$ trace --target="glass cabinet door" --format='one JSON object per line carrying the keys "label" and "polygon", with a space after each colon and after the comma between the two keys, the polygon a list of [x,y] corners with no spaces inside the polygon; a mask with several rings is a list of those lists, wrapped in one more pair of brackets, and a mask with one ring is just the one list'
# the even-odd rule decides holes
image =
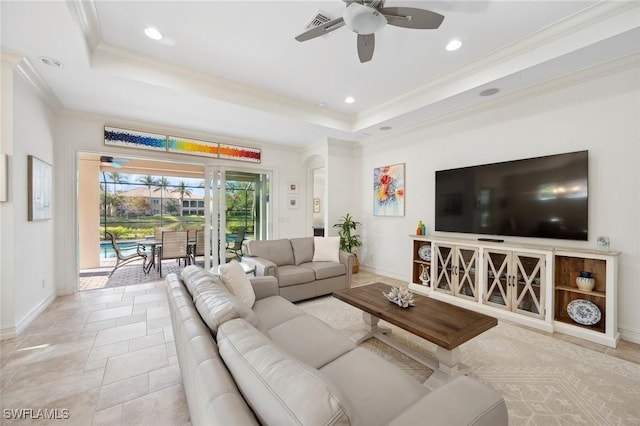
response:
{"label": "glass cabinet door", "polygon": [[484,270],[486,286],[484,297],[484,301],[489,305],[506,309],[510,309],[509,298],[510,294],[509,289],[509,265],[510,257],[508,252],[493,250],[488,250],[484,252]]}
{"label": "glass cabinet door", "polygon": [[545,255],[533,254],[514,253],[513,258],[513,271],[512,275],[514,276],[512,287],[513,294],[512,299],[512,310],[529,315],[542,318],[544,317],[544,312],[542,308],[544,305],[544,295],[543,286],[545,271]]}
{"label": "glass cabinet door", "polygon": [[454,271],[456,277],[455,284],[455,292],[457,296],[474,300],[477,300],[477,281],[478,283],[476,272],[477,268],[478,248],[458,247],[455,254]]}
{"label": "glass cabinet door", "polygon": [[452,283],[453,276],[452,272],[453,266],[453,256],[454,250],[453,246],[450,246],[435,244],[434,252],[432,255],[432,261],[435,256],[435,281],[432,286],[436,290],[451,294],[453,286]]}

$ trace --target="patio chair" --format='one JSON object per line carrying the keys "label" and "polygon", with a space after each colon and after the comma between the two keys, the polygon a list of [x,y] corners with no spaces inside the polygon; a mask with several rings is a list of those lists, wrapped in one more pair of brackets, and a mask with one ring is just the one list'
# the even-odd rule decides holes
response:
{"label": "patio chair", "polygon": [[190,257],[188,249],[188,235],[187,231],[164,231],[162,234],[162,244],[159,249],[158,262],[160,277],[162,277],[162,261],[168,259],[176,259],[180,262],[184,258],[186,266],[189,262]]}
{"label": "patio chair", "polygon": [[154,238],[157,240],[161,240],[162,238],[162,233],[166,231],[173,231],[174,229],[170,227],[155,227],[154,230]]}
{"label": "patio chair", "polygon": [[205,252],[204,242],[205,240],[204,236],[205,230],[197,230],[195,237],[195,244],[193,245],[191,255],[193,264],[196,264],[195,258],[199,256],[204,256]]}
{"label": "patio chair", "polygon": [[116,254],[116,264],[109,274],[108,273],[108,278],[120,267],[135,260],[143,259],[143,269],[145,264],[147,260],[147,255],[144,251],[144,245],[141,249],[140,245],[137,246],[136,252],[129,255],[125,255],[121,252],[120,248],[116,242],[115,237],[111,232],[105,231],[106,237],[110,238],[112,246]]}
{"label": "patio chair", "polygon": [[229,246],[226,250],[232,252],[239,261],[241,260],[243,253],[242,251],[244,238],[246,229],[245,227],[239,227],[237,230],[237,235],[233,245]]}

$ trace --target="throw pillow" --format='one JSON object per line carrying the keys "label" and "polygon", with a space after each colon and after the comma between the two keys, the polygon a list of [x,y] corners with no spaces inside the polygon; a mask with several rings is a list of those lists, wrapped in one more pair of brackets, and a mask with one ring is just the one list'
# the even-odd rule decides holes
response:
{"label": "throw pillow", "polygon": [[232,261],[220,267],[220,277],[231,293],[239,298],[239,299],[250,307],[253,307],[255,300],[255,294],[250,281],[239,262],[232,260]]}
{"label": "throw pillow", "polygon": [[312,261],[322,261],[339,262],[339,257],[340,237],[314,237],[314,253]]}

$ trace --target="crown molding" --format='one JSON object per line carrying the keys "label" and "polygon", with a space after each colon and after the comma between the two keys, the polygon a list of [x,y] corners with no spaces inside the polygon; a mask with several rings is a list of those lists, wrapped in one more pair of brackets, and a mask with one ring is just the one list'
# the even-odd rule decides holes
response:
{"label": "crown molding", "polygon": [[36,92],[45,103],[55,112],[60,111],[63,107],[61,102],[35,69],[29,59],[25,57],[17,66],[16,69],[18,73]]}
{"label": "crown molding", "polygon": [[54,112],[61,109],[62,105],[57,97],[35,69],[28,58],[18,53],[2,50],[0,53],[0,61],[3,66],[9,66],[15,70],[36,92],[39,96]]}
{"label": "crown molding", "polygon": [[575,72],[570,73],[559,77],[498,98],[488,100],[480,104],[464,108],[426,120],[409,127],[397,131],[374,137],[366,142],[361,142],[358,146],[368,146],[380,143],[387,143],[390,137],[396,137],[410,134],[470,117],[496,108],[503,107],[541,96],[576,85],[629,70],[634,69],[640,70],[640,53],[635,53],[603,63]]}
{"label": "crown molding", "polygon": [[191,93],[211,99],[302,121],[329,129],[351,133],[356,140],[359,132],[456,96],[532,68],[638,27],[640,12],[640,2],[605,0],[510,44],[487,54],[465,67],[422,84],[359,114],[345,114],[262,89],[130,51],[104,43],[94,0],[65,0],[82,31],[90,54],[92,67],[127,78],[171,89],[185,90]]}
{"label": "crown molding", "polygon": [[354,126],[355,116],[341,113],[271,92],[206,73],[136,53],[104,43],[94,0],[67,0],[67,5],[82,31],[91,61],[92,67],[147,83],[173,89],[189,90],[195,94],[216,100],[289,117],[336,130],[349,132]]}
{"label": "crown molding", "polygon": [[377,124],[409,113],[427,105],[435,103],[543,63],[637,28],[640,21],[640,2],[632,1],[604,1],[515,42],[487,54],[463,68],[434,79],[357,115],[354,131],[360,131]]}
{"label": "crown molding", "polygon": [[89,53],[93,52],[98,46],[102,43],[103,39],[95,4],[93,0],[87,0],[83,1],[79,0],[66,0],[66,3],[71,15],[77,22],[84,36],[84,39]]}
{"label": "crown molding", "polygon": [[342,131],[350,131],[353,127],[353,117],[303,102],[262,89],[246,85],[207,73],[160,60],[106,44],[101,44],[94,51],[91,59],[92,67],[128,78],[171,89],[178,89],[216,100],[293,118],[305,121],[309,123]]}

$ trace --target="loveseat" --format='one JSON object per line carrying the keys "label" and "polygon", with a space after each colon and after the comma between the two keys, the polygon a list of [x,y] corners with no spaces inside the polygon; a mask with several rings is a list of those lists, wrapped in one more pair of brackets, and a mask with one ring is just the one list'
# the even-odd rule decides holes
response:
{"label": "loveseat", "polygon": [[[256,276],[274,276],[278,283],[279,295],[291,301],[297,301],[332,293],[337,290],[346,288],[350,286],[354,255],[338,249],[339,245],[339,238],[302,237],[289,239],[267,240],[251,240],[246,243],[246,252],[242,261],[256,267]],[[334,244],[333,253],[324,249],[323,256],[318,256],[318,244]]]}
{"label": "loveseat", "polygon": [[192,425],[248,425],[259,424],[282,425],[321,425],[348,424],[374,426],[379,425],[508,425],[507,412],[503,398],[494,390],[471,377],[461,376],[432,391],[395,366],[364,348],[360,348],[347,336],[278,295],[278,287],[274,277],[253,277],[249,286],[254,303],[233,294],[219,278],[193,265],[185,268],[179,277],[174,273],[166,277],[169,305],[175,342]]}

